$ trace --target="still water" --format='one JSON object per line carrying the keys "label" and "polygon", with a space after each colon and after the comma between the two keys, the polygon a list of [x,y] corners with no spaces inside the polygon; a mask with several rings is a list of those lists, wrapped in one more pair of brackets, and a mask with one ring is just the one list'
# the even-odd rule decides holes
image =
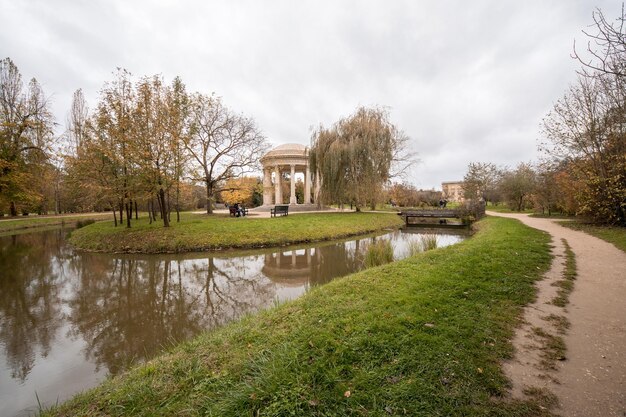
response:
{"label": "still water", "polygon": [[[222,325],[243,315],[298,297],[311,287],[321,285],[333,279],[363,269],[363,251],[373,239],[391,239],[396,260],[407,256],[409,241],[420,239],[416,231],[397,231],[345,241],[328,242],[314,246],[287,247],[236,253],[163,255],[113,255],[76,252],[66,244],[67,229],[55,230],[0,237],[0,416],[28,416],[37,412],[37,397],[44,407],[64,400],[78,392],[94,386],[108,375],[115,375],[155,355],[164,348],[192,337],[202,331]],[[463,235],[438,233],[438,247],[447,246],[463,239]]]}

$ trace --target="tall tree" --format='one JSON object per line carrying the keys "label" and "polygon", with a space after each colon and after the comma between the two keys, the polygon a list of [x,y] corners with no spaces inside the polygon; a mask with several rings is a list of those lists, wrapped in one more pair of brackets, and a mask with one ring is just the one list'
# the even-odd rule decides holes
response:
{"label": "tall tree", "polygon": [[395,175],[404,172],[413,162],[413,155],[406,151],[407,136],[390,122],[388,112],[381,108],[373,108],[359,107],[354,114],[337,122],[330,128],[321,127],[313,134],[310,155],[312,171],[318,173],[321,181],[318,202],[354,203],[357,209],[368,203],[375,204],[385,184]]}
{"label": "tall tree", "polygon": [[498,185],[501,178],[502,172],[495,164],[487,162],[470,162],[468,166],[468,170],[464,177],[462,186],[464,194],[464,198],[468,200],[477,199],[481,199],[493,202],[498,200]]}
{"label": "tall tree", "polygon": [[167,89],[166,96],[167,119],[166,128],[168,132],[170,149],[171,149],[173,161],[172,167],[173,171],[173,180],[175,188],[175,206],[177,217],[177,222],[180,222],[180,210],[181,184],[187,163],[188,156],[184,151],[184,139],[189,133],[189,122],[190,108],[189,97],[186,91],[185,86],[180,78],[176,77],[172,83],[171,87]]}
{"label": "tall tree", "polygon": [[505,171],[500,182],[500,188],[503,195],[512,210],[521,211],[530,203],[532,194],[534,193],[536,186],[536,174],[532,166],[527,163],[519,163],[515,170],[509,171]]}
{"label": "tall tree", "polygon": [[28,88],[24,91],[21,75],[17,67],[9,57],[0,61],[0,203],[10,205],[10,215],[17,216],[17,203],[30,204],[40,196],[32,186],[36,179],[32,171],[45,161],[53,141],[53,131],[54,121],[47,102],[40,85],[34,78],[28,83]]}
{"label": "tall tree", "polygon": [[211,215],[216,193],[220,191],[219,186],[230,179],[258,170],[260,158],[267,149],[267,143],[265,138],[257,127],[253,119],[234,114],[224,106],[220,98],[196,93],[192,98],[191,105],[191,123],[189,135],[183,137],[184,146],[191,156],[191,160],[195,167],[194,179],[201,181],[205,184],[206,190],[207,213]]}
{"label": "tall tree", "polygon": [[78,89],[73,93],[73,97],[67,123],[67,134],[69,143],[73,147],[75,152],[84,144],[87,136],[87,124],[89,117],[89,109],[83,94],[82,89]]}
{"label": "tall tree", "polygon": [[136,93],[136,103],[132,111],[132,120],[133,138],[129,145],[133,160],[137,165],[137,179],[141,183],[140,187],[149,193],[157,196],[162,219],[165,227],[169,227],[169,202],[166,197],[171,186],[173,161],[168,132],[166,125],[168,116],[166,105],[165,88],[160,75],[149,78],[144,78],[137,84]]}

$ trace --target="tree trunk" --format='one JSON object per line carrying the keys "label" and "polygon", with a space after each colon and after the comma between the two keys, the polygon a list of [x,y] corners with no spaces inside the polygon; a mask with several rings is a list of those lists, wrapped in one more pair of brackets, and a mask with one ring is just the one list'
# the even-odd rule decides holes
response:
{"label": "tree trunk", "polygon": [[136,199],[134,202],[135,215],[135,219],[138,220],[138,205]]}
{"label": "tree trunk", "polygon": [[123,202],[121,199],[119,202],[120,221],[120,225],[123,225],[123,213],[124,211]]}
{"label": "tree trunk", "polygon": [[114,218],[114,225],[116,228],[118,223],[117,220],[117,216],[116,209],[112,203],[110,203],[112,211]]}
{"label": "tree trunk", "polygon": [[165,192],[162,187],[159,191],[159,199],[161,203],[161,215],[163,220],[164,226],[165,227],[169,227],[169,222],[166,204]]}
{"label": "tree trunk", "polygon": [[148,200],[148,210],[149,220],[149,224],[152,224],[153,220],[152,203],[153,203],[152,198],[149,202]]}
{"label": "tree trunk", "polygon": [[128,201],[130,202],[125,203],[126,214],[126,218],[127,228],[131,228],[132,210],[132,201]]}
{"label": "tree trunk", "polygon": [[[157,199],[157,203],[158,203],[160,219],[162,220],[163,218],[162,214],[163,212],[161,199],[159,194],[158,191],[156,195]],[[155,215],[155,220],[156,218],[156,213]]]}
{"label": "tree trunk", "polygon": [[168,223],[171,222],[171,205],[170,192],[168,189],[167,194],[167,209]]}
{"label": "tree trunk", "polygon": [[206,206],[207,214],[212,214],[213,212],[212,202],[213,196],[213,188],[209,181],[205,181],[206,185]]}
{"label": "tree trunk", "polygon": [[176,196],[176,208],[175,206],[177,218],[177,222],[180,222],[180,189],[179,184],[177,181]]}
{"label": "tree trunk", "polygon": [[14,201],[11,201],[10,204],[10,215],[13,217],[17,216],[17,209]]}
{"label": "tree trunk", "polygon": [[151,197],[150,204],[152,215],[153,220],[156,221],[156,208],[154,202],[154,197],[152,194]]}

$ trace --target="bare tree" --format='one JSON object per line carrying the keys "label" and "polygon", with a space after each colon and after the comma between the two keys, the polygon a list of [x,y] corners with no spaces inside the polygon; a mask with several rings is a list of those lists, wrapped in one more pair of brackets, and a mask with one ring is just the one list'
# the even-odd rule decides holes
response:
{"label": "bare tree", "polygon": [[493,202],[498,199],[498,184],[502,175],[501,171],[495,164],[491,163],[471,162],[468,166],[468,170],[464,177],[462,188],[464,192],[464,198],[468,200],[479,199],[481,198],[485,201],[489,201]]}
{"label": "bare tree", "polygon": [[614,23],[606,19],[601,9],[597,9],[592,13],[593,23],[590,31],[584,30],[582,31],[588,38],[586,51],[588,56],[582,56],[577,49],[575,41],[574,44],[572,57],[580,62],[583,66],[581,74],[594,76],[598,73],[603,74],[610,74],[622,77],[626,77],[626,16],[624,10],[624,4],[622,4],[621,16],[616,19]]}
{"label": "bare tree", "polygon": [[71,146],[73,146],[75,152],[77,152],[85,141],[87,134],[87,122],[89,118],[89,110],[83,94],[82,89],[78,89],[73,94],[73,98],[69,115],[68,114],[67,129],[67,135]]}
{"label": "bare tree", "polygon": [[215,194],[219,191],[219,185],[230,179],[259,169],[259,159],[267,149],[267,143],[265,138],[257,127],[253,119],[234,114],[226,108],[219,97],[197,94],[192,97],[191,110],[191,126],[189,135],[183,137],[184,146],[191,156],[191,160],[196,166],[194,179],[205,183],[206,191],[207,215],[212,213]]}

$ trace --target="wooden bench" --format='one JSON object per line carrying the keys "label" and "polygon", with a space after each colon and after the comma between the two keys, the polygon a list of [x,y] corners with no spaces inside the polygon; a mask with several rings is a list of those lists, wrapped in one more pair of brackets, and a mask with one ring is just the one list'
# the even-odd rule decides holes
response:
{"label": "wooden bench", "polygon": [[271,211],[271,217],[275,217],[278,215],[287,216],[289,207],[288,205],[277,205],[269,211]]}
{"label": "wooden bench", "polygon": [[[230,216],[233,216],[237,217],[237,208],[234,206],[229,206],[229,210]],[[241,206],[240,205],[239,210],[240,215],[244,216],[248,215],[248,209],[243,206]]]}

